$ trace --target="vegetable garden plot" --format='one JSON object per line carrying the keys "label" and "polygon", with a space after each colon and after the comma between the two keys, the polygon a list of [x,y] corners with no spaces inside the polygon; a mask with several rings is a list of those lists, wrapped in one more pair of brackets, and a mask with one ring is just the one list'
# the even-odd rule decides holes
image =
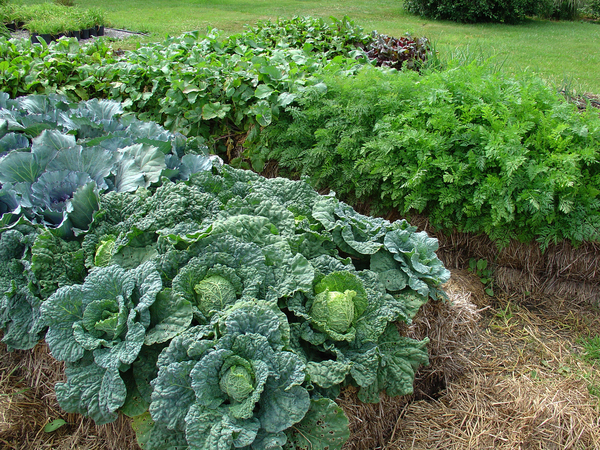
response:
{"label": "vegetable garden plot", "polygon": [[155,125],[118,117],[119,104],[95,101],[73,106],[60,97],[37,97],[8,100],[4,96],[2,178],[1,322],[5,343],[12,349],[30,349],[44,336],[53,357],[66,363],[66,382],[56,384],[56,398],[63,409],[91,417],[98,424],[112,423],[121,412],[132,417],[143,449],[163,448],[165,442],[186,448],[248,447],[257,448],[340,448],[348,437],[347,418],[333,401],[344,384],[356,385],[360,401],[377,402],[382,391],[392,396],[412,393],[415,370],[428,362],[427,339],[416,340],[400,335],[396,322],[410,322],[424,302],[443,297],[440,286],[450,275],[436,256],[437,242],[404,221],[392,222],[362,216],[333,196],[320,196],[306,182],[263,178],[256,174],[214,164],[206,155],[185,153],[196,149],[184,138],[165,131]]}

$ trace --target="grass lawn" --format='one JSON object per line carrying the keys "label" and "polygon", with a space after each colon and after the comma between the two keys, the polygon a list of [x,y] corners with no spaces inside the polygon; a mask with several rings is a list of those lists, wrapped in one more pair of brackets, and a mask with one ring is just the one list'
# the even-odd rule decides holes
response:
{"label": "grass lawn", "polygon": [[[334,17],[341,18],[346,15],[366,29],[397,36],[409,33],[430,38],[443,58],[450,54],[463,58],[495,56],[508,73],[526,70],[537,73],[560,88],[565,87],[580,92],[600,93],[600,50],[600,25],[581,21],[571,22],[560,22],[529,20],[519,25],[486,24],[482,25],[468,25],[428,20],[403,12],[401,0],[355,0],[351,2],[335,0],[324,2],[312,0],[281,0],[277,2],[261,0],[132,0],[125,2],[118,0],[78,0],[77,4],[82,7],[98,6],[106,9],[108,18],[114,26],[151,33],[153,40],[161,39],[166,34],[174,35],[193,30],[205,30],[208,26],[218,28],[228,34],[241,31],[245,25],[261,20],[296,16]],[[39,3],[43,0],[23,0],[24,4]]]}

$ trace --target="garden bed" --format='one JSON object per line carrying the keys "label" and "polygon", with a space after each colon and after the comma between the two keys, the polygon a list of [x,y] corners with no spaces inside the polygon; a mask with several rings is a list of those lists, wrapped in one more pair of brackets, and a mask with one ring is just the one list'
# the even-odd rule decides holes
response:
{"label": "garden bed", "polygon": [[[599,370],[581,359],[584,349],[577,337],[587,329],[597,329],[600,325],[599,317],[575,305],[552,303],[543,307],[518,305],[518,298],[506,297],[494,300],[486,295],[477,277],[464,271],[453,271],[451,281],[445,286],[451,302],[429,303],[417,316],[410,332],[413,337],[430,336],[431,365],[417,372],[414,396],[398,398],[383,397],[378,405],[361,404],[354,389],[346,389],[338,401],[350,419],[351,435],[345,450],[431,448],[470,449],[474,448],[531,449],[537,448],[560,449],[595,448],[600,444],[599,399],[590,393],[600,382]],[[45,344],[39,344],[34,351],[6,353],[3,344],[0,350],[0,365],[3,374],[0,382],[0,431],[0,438],[7,450],[77,448],[81,450],[139,450],[129,420],[122,417],[115,423],[97,427],[90,419],[62,412],[56,403],[53,384],[64,379],[62,365],[49,356]],[[44,426],[57,419],[62,419],[67,423],[53,432],[43,432]]]}

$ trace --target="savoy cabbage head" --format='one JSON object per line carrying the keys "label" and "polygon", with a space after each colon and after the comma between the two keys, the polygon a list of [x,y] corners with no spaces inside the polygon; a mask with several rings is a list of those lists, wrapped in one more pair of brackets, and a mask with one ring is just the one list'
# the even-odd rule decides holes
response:
{"label": "savoy cabbage head", "polygon": [[[82,285],[72,285],[61,287],[41,305],[41,319],[48,327],[46,338],[52,356],[67,363],[67,382],[57,385],[57,399],[65,411],[86,413],[98,423],[106,423],[116,419],[116,410],[125,404],[127,392],[121,373],[127,370],[138,356],[145,342],[149,344],[164,342],[185,329],[191,323],[191,310],[189,303],[186,315],[185,303],[163,292],[160,276],[152,263],[148,262],[135,269],[127,271],[115,265],[97,269],[88,275]],[[81,379],[88,379],[87,395],[81,396]],[[110,403],[100,407],[97,403],[106,400],[106,390],[111,392]],[[163,314],[164,310],[174,313],[172,304],[180,311],[173,317]],[[161,308],[152,309],[156,301],[163,304]]]}
{"label": "savoy cabbage head", "polygon": [[[184,430],[189,449],[246,447],[263,448],[260,443],[270,441],[284,443],[286,439],[284,431],[303,419],[310,407],[310,395],[303,385],[306,377],[305,365],[295,353],[286,350],[290,338],[288,320],[274,303],[247,299],[239,301],[216,317],[212,325],[193,328],[173,340],[159,358],[160,368],[158,376],[152,383],[154,388],[150,412],[155,423],[152,433],[169,435],[172,430]],[[150,450],[156,447],[146,446]]]}

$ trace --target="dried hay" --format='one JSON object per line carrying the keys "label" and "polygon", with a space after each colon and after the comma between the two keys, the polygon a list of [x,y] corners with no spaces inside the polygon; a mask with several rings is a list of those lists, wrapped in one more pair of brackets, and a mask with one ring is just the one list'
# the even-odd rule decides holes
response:
{"label": "dried hay", "polygon": [[[39,344],[31,351],[23,351],[7,352],[4,345],[0,346],[0,432],[0,445],[2,449],[11,450],[51,449],[56,450],[76,449],[81,450],[139,450],[128,419],[121,417],[114,423],[102,426],[96,426],[93,421],[76,414],[65,414],[57,404],[54,392],[54,383],[63,380],[63,363],[54,360],[49,354],[46,344]],[[48,433],[43,428],[52,421],[60,418],[68,423],[55,431]]]}
{"label": "dried hay", "polygon": [[349,387],[343,390],[338,402],[350,420],[351,437],[343,449],[350,450],[381,448],[388,442],[400,414],[408,404],[416,399],[430,399],[436,397],[446,384],[463,373],[471,364],[463,349],[472,346],[472,337],[478,327],[480,312],[471,301],[472,295],[464,287],[473,285],[478,293],[482,284],[472,275],[463,271],[453,271],[451,281],[444,286],[449,298],[447,301],[429,302],[421,309],[410,326],[405,326],[403,330],[406,336],[416,339],[429,337],[430,366],[422,368],[416,373],[414,393],[409,396],[392,398],[384,394],[380,396],[380,402],[376,404],[364,404],[357,399],[357,388]]}
{"label": "dried hay", "polygon": [[509,298],[501,300],[495,315],[487,317],[488,323],[476,339],[480,344],[471,348],[472,367],[463,378],[448,383],[446,391],[439,399],[431,401],[418,401],[406,406],[395,427],[394,435],[386,449],[591,449],[600,448],[600,409],[598,399],[588,392],[589,383],[600,381],[600,371],[576,356],[582,350],[573,337],[583,332],[600,331],[600,318],[585,310],[575,311],[558,308],[548,312],[541,310],[534,312]]}
{"label": "dried hay", "polygon": [[458,382],[449,385],[444,396],[435,402],[417,402],[409,406],[396,426],[396,438],[386,449],[525,449],[600,449],[600,417],[597,409],[592,405],[584,381],[558,379],[538,380],[526,376],[509,377],[493,374],[480,374],[476,372]]}

